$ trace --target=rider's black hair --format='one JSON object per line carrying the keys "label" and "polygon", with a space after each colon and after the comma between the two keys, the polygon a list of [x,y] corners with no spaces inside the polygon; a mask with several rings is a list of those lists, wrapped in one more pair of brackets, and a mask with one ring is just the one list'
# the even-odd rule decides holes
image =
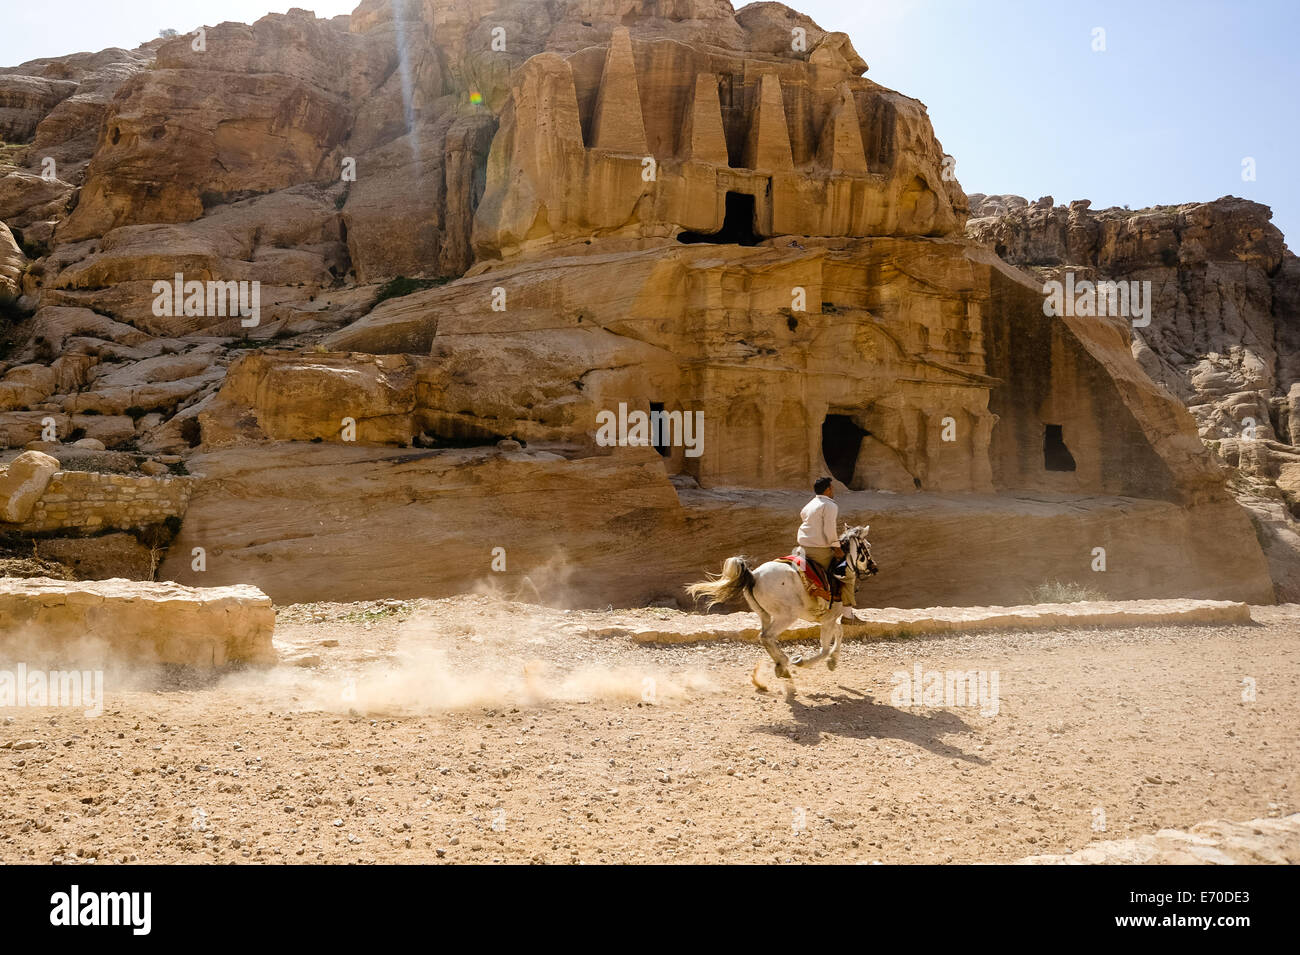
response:
{"label": "rider's black hair", "polygon": [[824,476],[817,479],[814,485],[814,490],[816,494],[822,494],[832,485],[832,478]]}

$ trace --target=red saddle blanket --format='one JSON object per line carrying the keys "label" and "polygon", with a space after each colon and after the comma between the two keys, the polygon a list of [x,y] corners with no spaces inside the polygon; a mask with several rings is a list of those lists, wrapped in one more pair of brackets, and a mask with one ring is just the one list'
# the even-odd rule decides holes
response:
{"label": "red saddle blanket", "polygon": [[829,583],[825,571],[816,564],[801,556],[792,554],[778,559],[776,561],[787,563],[794,567],[800,574],[800,578],[809,594],[813,597],[833,602],[833,598],[830,592]]}

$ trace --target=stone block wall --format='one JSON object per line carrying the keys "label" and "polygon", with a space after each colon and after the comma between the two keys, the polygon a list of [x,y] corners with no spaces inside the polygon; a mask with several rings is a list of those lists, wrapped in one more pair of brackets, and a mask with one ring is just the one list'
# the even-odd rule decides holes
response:
{"label": "stone block wall", "polygon": [[159,524],[172,517],[183,517],[197,479],[192,477],[170,476],[155,477],[61,470],[55,474],[26,521],[8,527],[23,533],[46,533],[58,531],[76,531],[95,532],[114,529],[125,530]]}

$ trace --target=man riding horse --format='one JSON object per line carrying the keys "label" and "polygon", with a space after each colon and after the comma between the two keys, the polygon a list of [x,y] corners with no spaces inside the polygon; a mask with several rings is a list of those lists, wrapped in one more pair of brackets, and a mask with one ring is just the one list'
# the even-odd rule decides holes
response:
{"label": "man riding horse", "polygon": [[797,543],[803,550],[805,558],[819,567],[826,576],[833,599],[842,603],[846,611],[842,619],[854,619],[850,609],[856,605],[852,585],[845,589],[844,552],[839,540],[838,521],[838,506],[835,502],[832,478],[823,476],[814,483],[815,496],[801,511],[801,523],[797,535]]}
{"label": "man riding horse", "polygon": [[[773,660],[777,677],[790,679],[792,666],[806,667],[825,659],[828,669],[836,668],[842,633],[841,619],[853,619],[843,600],[853,601],[855,584],[879,572],[872,558],[867,526],[848,526],[837,534],[838,507],[834,502],[830,478],[822,477],[814,485],[816,496],[801,512],[802,523],[798,532],[799,554],[768,561],[751,570],[750,561],[741,554],[725,559],[721,574],[687,586],[686,591],[695,598],[703,598],[709,608],[742,597],[760,619],[759,640]],[[788,656],[779,645],[780,636],[799,618],[820,625],[821,651],[808,659],[799,654]],[[827,592],[817,581],[806,578],[803,568],[811,562],[828,571]],[[842,573],[844,585],[841,589],[837,572]],[[762,689],[755,668],[754,681]]]}

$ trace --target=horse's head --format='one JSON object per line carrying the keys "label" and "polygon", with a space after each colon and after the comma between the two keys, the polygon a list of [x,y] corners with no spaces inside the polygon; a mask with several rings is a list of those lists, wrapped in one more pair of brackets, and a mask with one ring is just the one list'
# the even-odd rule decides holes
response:
{"label": "horse's head", "polygon": [[879,569],[871,557],[870,543],[867,538],[869,525],[864,526],[846,527],[840,538],[840,544],[845,554],[847,566],[852,568],[857,576],[863,578],[876,574]]}

